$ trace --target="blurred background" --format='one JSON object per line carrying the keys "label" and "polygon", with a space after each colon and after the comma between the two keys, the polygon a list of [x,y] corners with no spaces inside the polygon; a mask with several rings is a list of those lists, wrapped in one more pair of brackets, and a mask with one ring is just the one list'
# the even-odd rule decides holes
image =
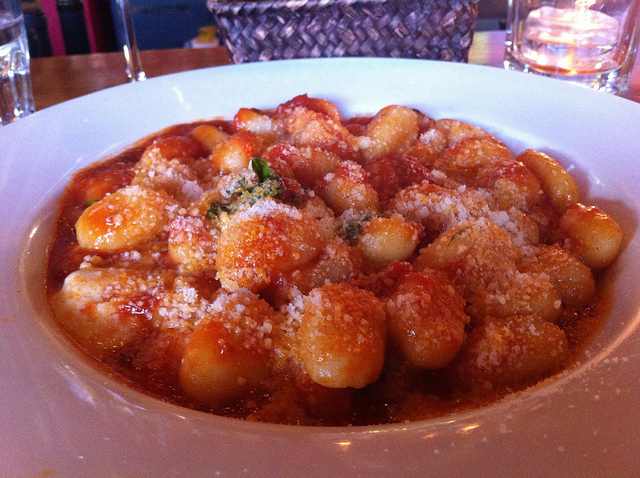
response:
{"label": "blurred background", "polygon": [[[51,56],[71,55],[98,52],[119,51],[118,38],[114,20],[115,0],[23,0],[23,8],[31,58]],[[141,50],[180,48],[193,48],[218,45],[217,32],[212,15],[206,7],[206,0],[130,0],[133,13],[138,46]],[[477,31],[500,30],[505,28],[508,0],[479,0]]]}

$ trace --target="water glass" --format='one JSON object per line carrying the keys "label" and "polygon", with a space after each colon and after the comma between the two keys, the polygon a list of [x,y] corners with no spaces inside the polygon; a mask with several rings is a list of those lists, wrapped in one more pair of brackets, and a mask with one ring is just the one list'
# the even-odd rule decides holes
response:
{"label": "water glass", "polygon": [[142,66],[135,33],[133,15],[132,9],[129,0],[116,0],[115,18],[118,24],[116,28],[123,51],[125,57],[127,81],[130,82],[142,81],[146,79],[146,75]]}
{"label": "water glass", "polygon": [[634,64],[640,38],[640,0],[509,0],[505,62],[505,68],[558,78],[596,89],[618,94],[625,94],[628,90],[630,74]]}
{"label": "water glass", "polygon": [[0,0],[0,121],[2,125],[12,122],[35,111],[30,78],[30,60],[23,14],[20,0]]}

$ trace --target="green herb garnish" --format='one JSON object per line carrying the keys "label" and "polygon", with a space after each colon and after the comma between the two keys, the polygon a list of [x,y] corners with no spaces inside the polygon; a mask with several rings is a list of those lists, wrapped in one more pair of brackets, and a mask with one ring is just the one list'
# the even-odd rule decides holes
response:
{"label": "green herb garnish", "polygon": [[242,207],[246,205],[253,205],[260,199],[268,197],[273,197],[284,192],[283,186],[283,182],[279,176],[271,171],[267,163],[263,160],[259,158],[252,158],[251,162],[251,166],[258,178],[258,184],[251,186],[247,186],[244,177],[239,180],[233,191],[237,198],[233,201],[229,203],[223,203],[216,201],[212,202],[205,216],[210,219],[215,219],[222,213],[232,214],[236,212]]}
{"label": "green herb garnish", "polygon": [[271,171],[267,162],[261,159],[256,157],[251,159],[251,165],[252,169],[258,177],[259,181],[259,184],[269,180],[273,180],[280,181],[280,177]]}
{"label": "green herb garnish", "polygon": [[466,227],[457,232],[452,235],[450,240],[448,244],[447,243],[447,247],[451,245],[453,241],[460,237],[465,231],[469,229],[469,227]]}
{"label": "green herb garnish", "polygon": [[223,213],[229,213],[231,212],[228,207],[229,205],[224,204],[216,201],[213,201],[210,206],[206,213],[206,217],[212,220],[217,218]]}
{"label": "green herb garnish", "polygon": [[87,208],[100,201],[98,200],[100,199],[95,199],[87,202],[82,205],[83,208]]}
{"label": "green herb garnish", "polygon": [[362,223],[360,222],[352,221],[347,224],[344,230],[345,238],[350,244],[353,244],[359,235],[361,231],[362,227]]}

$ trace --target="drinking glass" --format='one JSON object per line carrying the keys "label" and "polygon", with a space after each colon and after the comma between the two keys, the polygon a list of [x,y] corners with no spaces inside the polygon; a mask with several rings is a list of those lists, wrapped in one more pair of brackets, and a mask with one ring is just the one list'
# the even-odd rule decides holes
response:
{"label": "drinking glass", "polygon": [[0,124],[4,125],[35,111],[30,78],[30,59],[22,9],[20,0],[0,0]]}
{"label": "drinking glass", "polygon": [[630,74],[634,64],[640,38],[640,0],[509,0],[505,62],[505,68],[562,79],[585,86],[622,95],[628,91]]}
{"label": "drinking glass", "polygon": [[116,0],[117,8],[116,16],[120,26],[119,33],[125,59],[126,63],[126,73],[128,82],[133,82],[145,80],[146,76],[142,66],[136,39],[134,26],[132,12],[129,0]]}

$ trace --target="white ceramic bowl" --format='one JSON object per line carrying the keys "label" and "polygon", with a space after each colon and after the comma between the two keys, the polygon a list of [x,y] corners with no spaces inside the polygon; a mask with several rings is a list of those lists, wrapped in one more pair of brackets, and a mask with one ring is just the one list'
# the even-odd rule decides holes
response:
{"label": "white ceramic bowl", "polygon": [[[366,59],[333,59],[260,63],[193,71],[110,89],[53,107],[0,129],[0,221],[0,467],[0,476],[393,476],[637,476],[640,472],[640,317],[638,217],[640,209],[640,134],[640,104],[551,80],[485,67],[414,60]],[[88,363],[57,329],[43,303],[43,262],[55,211],[55,200],[74,171],[170,124],[220,116],[231,116],[241,107],[269,108],[303,93],[332,100],[344,114],[373,113],[390,103],[415,107],[436,118],[449,117],[471,122],[493,132],[517,153],[528,147],[543,150],[567,164],[585,192],[584,202],[601,206],[616,218],[625,233],[624,251],[610,271],[612,311],[609,321],[577,365],[551,381],[486,408],[428,421],[367,428],[307,428],[248,423],[188,410],[147,397],[123,385]]]}

